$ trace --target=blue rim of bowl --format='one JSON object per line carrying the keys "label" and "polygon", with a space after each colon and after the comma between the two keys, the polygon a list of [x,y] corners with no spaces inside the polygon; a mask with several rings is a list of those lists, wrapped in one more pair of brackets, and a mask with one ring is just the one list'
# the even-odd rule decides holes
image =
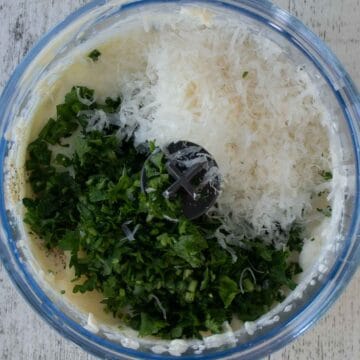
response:
{"label": "blue rim of bowl", "polygon": [[[359,95],[354,84],[335,56],[320,39],[298,20],[283,10],[267,1],[257,0],[248,0],[222,1],[212,0],[186,1],[141,0],[119,6],[117,12],[145,5],[168,3],[195,3],[219,6],[247,15],[280,34],[301,51],[317,68],[332,90],[342,110],[349,128],[355,156],[356,170],[356,190],[359,189],[359,144],[356,126],[360,124],[352,123],[350,111],[355,114],[354,122],[360,121],[360,102]],[[305,305],[301,306],[286,322],[276,326],[267,333],[250,342],[211,354],[182,356],[187,359],[198,359],[202,358],[213,359],[237,356],[239,352],[254,349],[243,355],[242,359],[255,359],[277,350],[297,337],[317,321],[338,297],[356,270],[360,257],[360,242],[358,238],[353,245],[350,241],[358,234],[359,222],[357,215],[359,211],[359,194],[357,190],[349,229],[343,249],[322,285]],[[12,231],[7,219],[3,189],[0,193],[0,216],[4,231],[10,247],[10,254],[4,242],[0,242],[0,256],[11,279],[25,299],[46,321],[62,335],[71,340],[92,354],[110,359],[129,358],[158,359],[174,359],[179,357],[146,353],[123,347],[91,333],[60,311],[45,294],[21,262],[15,242],[12,238]],[[58,33],[79,18],[95,8],[105,4],[106,0],[95,0],[74,12],[39,40],[16,69],[7,84],[0,98],[0,120],[6,115],[8,100],[12,97],[20,78],[36,56]],[[330,294],[310,316],[289,332],[285,332],[303,313],[309,310],[319,297],[329,286],[329,281],[336,277],[337,281]],[[2,137],[0,144],[0,157],[2,164],[6,156],[8,142]],[[335,79],[342,83],[343,96],[327,75],[330,70],[335,72]],[[4,185],[4,173],[0,172],[0,183]],[[278,334],[279,339],[273,344],[269,341]],[[351,110],[344,99],[344,94],[350,100]],[[272,17],[279,21],[284,28],[279,28]],[[305,44],[298,41],[299,34]],[[8,259],[15,260],[15,267]],[[320,63],[319,59],[325,63],[325,67]],[[343,266],[345,258],[348,266]],[[21,271],[20,276],[17,272],[18,267]],[[289,31],[296,33],[296,38]],[[259,15],[259,11],[267,16]]]}

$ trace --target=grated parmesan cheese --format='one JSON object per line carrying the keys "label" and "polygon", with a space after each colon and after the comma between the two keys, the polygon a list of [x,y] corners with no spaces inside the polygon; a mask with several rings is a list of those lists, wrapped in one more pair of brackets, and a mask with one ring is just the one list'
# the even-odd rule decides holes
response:
{"label": "grated parmesan cheese", "polygon": [[[311,196],[322,181],[318,171],[331,168],[331,158],[329,154],[329,137],[326,125],[326,111],[308,74],[285,57],[283,51],[275,44],[259,35],[251,34],[242,25],[230,24],[223,28],[216,24],[200,27],[182,19],[175,27],[163,25],[155,33],[153,41],[143,50],[147,65],[144,71],[130,73],[121,85],[122,104],[117,123],[126,130],[119,130],[119,137],[129,137],[134,133],[136,144],[155,139],[158,145],[164,147],[172,141],[185,140],[199,144],[211,153],[219,165],[224,184],[214,215],[219,215],[227,219],[230,227],[245,223],[252,224],[246,230],[254,233],[275,232],[274,223],[278,222],[282,228],[288,228],[293,221],[302,219],[304,214],[312,210]],[[330,189],[331,183],[320,186]]]}
{"label": "grated parmesan cheese", "polygon": [[89,313],[87,321],[87,324],[83,327],[86,329],[91,332],[96,334],[97,332],[98,334],[99,330],[98,324],[93,314],[91,313]]}

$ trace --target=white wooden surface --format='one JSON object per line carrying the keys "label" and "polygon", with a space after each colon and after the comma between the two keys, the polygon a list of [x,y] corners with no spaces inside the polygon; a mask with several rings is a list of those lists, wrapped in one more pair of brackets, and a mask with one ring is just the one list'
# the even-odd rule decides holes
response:
{"label": "white wooden surface", "polygon": [[[94,358],[59,335],[39,318],[14,289],[4,269],[0,263],[0,360],[89,360]],[[267,360],[353,360],[360,359],[360,270],[347,288],[345,292],[323,319],[304,335],[288,346],[275,354],[268,356]],[[56,23],[87,1],[82,0],[0,0],[0,92],[14,68],[35,41]],[[360,86],[360,0],[275,0],[274,2],[286,9],[299,18],[323,39],[327,42],[343,63],[355,82]]]}

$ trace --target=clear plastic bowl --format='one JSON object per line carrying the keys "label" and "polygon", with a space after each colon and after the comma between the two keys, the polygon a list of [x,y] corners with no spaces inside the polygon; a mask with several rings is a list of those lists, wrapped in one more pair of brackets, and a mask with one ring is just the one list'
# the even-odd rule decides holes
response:
{"label": "clear plastic bowl", "polygon": [[[174,357],[168,354],[158,355],[152,352],[149,344],[142,344],[138,350],[131,349],[126,341],[111,341],[101,333],[96,335],[85,329],[79,318],[62,305],[52,301],[48,291],[44,288],[27,260],[26,254],[19,245],[22,236],[18,230],[16,215],[7,207],[6,198],[8,189],[6,183],[7,170],[5,163],[9,148],[16,149],[17,144],[8,140],[7,133],[18,116],[26,116],[26,110],[32,95],[32,89],[41,76],[71,48],[84,42],[94,34],[133,13],[141,14],[154,11],[171,12],[179,10],[179,6],[195,4],[211,8],[226,16],[237,16],[241,22],[245,22],[256,32],[261,32],[282,47],[292,59],[302,65],[306,65],[309,72],[321,86],[321,96],[334,115],[334,125],[342,148],[341,171],[348,181],[338,239],[330,239],[333,245],[325,254],[326,263],[303,291],[303,296],[297,296],[286,300],[282,307],[275,309],[272,316],[276,316],[278,321],[263,326],[251,336],[244,332],[230,342],[219,347],[207,348],[199,355],[192,348],[181,356],[188,358],[214,359],[219,358],[255,359],[275,351],[297,337],[317,321],[341,293],[355,271],[360,259],[359,220],[359,142],[360,100],[356,88],[339,62],[325,44],[299,21],[284,11],[268,2],[259,0],[217,1],[139,1],[131,3],[99,0],[90,3],[74,13],[40,40],[17,68],[7,85],[0,100],[1,138],[0,148],[1,170],[0,179],[2,190],[0,195],[1,209],[1,225],[0,256],[12,280],[27,301],[53,328],[88,351],[102,358],[113,359],[144,358],[169,359]],[[47,50],[47,58],[42,56]]]}

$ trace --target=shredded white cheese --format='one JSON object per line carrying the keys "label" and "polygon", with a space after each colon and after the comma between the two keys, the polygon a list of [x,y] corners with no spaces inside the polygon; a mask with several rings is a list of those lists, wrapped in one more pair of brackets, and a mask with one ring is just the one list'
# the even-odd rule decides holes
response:
{"label": "shredded white cheese", "polygon": [[91,332],[96,334],[97,332],[98,334],[99,330],[98,324],[93,314],[91,313],[89,313],[87,321],[87,324],[83,327],[86,329]]}
{"label": "shredded white cheese", "polygon": [[[153,41],[143,49],[146,66],[145,71],[128,74],[126,81],[121,83],[122,104],[117,123],[126,130],[120,130],[118,135],[129,137],[134,133],[136,143],[141,144],[148,140],[155,139],[157,144],[164,147],[172,141],[185,140],[201,145],[213,155],[218,164],[224,181],[217,214],[227,217],[229,225],[247,223],[252,225],[247,230],[260,234],[265,231],[276,232],[275,221],[286,229],[296,219],[302,219],[304,214],[313,210],[311,197],[323,181],[318,171],[331,168],[331,158],[329,154],[329,137],[326,125],[326,111],[310,78],[305,71],[288,60],[281,49],[274,43],[258,35],[250,34],[246,28],[237,24],[229,24],[222,28],[215,23],[208,26],[201,26],[182,20],[176,26],[162,25],[155,34]],[[331,191],[331,182],[320,187]],[[225,243],[219,238],[224,248]]]}

